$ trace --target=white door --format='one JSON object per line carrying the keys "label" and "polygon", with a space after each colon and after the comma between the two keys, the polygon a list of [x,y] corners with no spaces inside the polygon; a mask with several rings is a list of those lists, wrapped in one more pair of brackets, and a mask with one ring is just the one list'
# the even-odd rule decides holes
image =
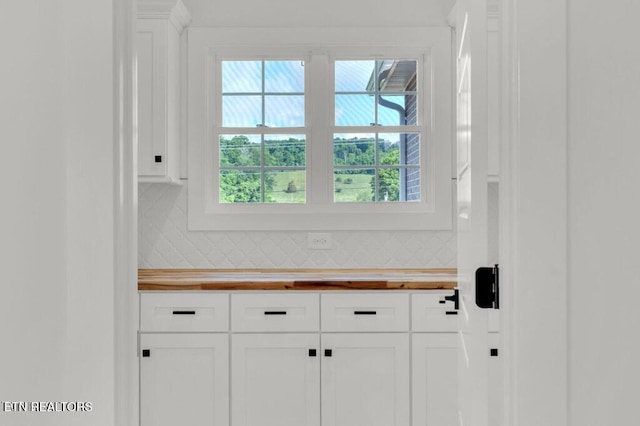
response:
{"label": "white door", "polygon": [[320,422],[320,355],[318,334],[268,334],[233,334],[232,339],[232,426],[318,426]]}
{"label": "white door", "polygon": [[336,334],[328,333],[322,335],[322,426],[409,426],[409,337],[407,333]]}
{"label": "white door", "polygon": [[167,334],[152,334],[142,333],[140,339],[142,352],[140,359],[140,426],[174,426],[179,425],[202,426],[228,426],[228,385],[229,367],[227,334],[202,333],[198,334],[181,333]]}
{"label": "white door", "polygon": [[461,426],[488,426],[488,362],[489,354],[488,340],[487,311],[477,307],[475,303],[475,272],[478,267],[487,267],[487,156],[487,20],[485,0],[458,0],[457,5],[456,29],[457,39],[457,212],[459,290],[460,294],[459,334],[460,342],[458,370],[460,395],[459,422]]}

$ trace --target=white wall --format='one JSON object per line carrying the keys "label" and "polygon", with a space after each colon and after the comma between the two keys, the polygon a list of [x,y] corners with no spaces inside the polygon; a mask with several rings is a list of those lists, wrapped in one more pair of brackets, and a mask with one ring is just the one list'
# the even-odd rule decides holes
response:
{"label": "white wall", "polygon": [[[188,232],[186,221],[186,188],[162,187],[155,185],[141,185],[139,195],[139,267],[144,268],[193,267],[208,268],[335,267],[454,267],[456,263],[455,232],[451,230],[434,232],[350,232],[333,232],[333,248],[329,250],[308,250],[306,232]],[[321,1],[293,0],[263,1],[247,0],[216,2],[209,0],[182,0],[193,16],[191,27],[383,27],[390,31],[399,26],[447,26],[446,18],[456,0],[403,0],[392,2],[361,0],[344,1],[336,0]]]}
{"label": "white wall", "polygon": [[613,2],[570,0],[568,29],[569,51],[569,214],[569,243],[570,417],[572,426],[638,424],[638,385],[640,379],[640,313],[638,302],[640,298],[640,222],[639,218],[640,204],[640,62],[638,42],[640,34],[637,18],[640,14],[640,3],[632,0]]}
{"label": "white wall", "polygon": [[446,25],[445,19],[456,0],[396,0],[392,2],[380,0],[326,0],[322,1],[312,0],[275,0],[267,1],[245,0],[224,1],[204,0],[182,0],[193,16],[192,26],[203,27],[249,27],[253,26],[264,27],[354,26],[405,26]]}
{"label": "white wall", "polygon": [[[0,356],[0,401],[43,400],[60,397],[65,375],[67,303],[66,240],[66,150],[63,136],[62,111],[58,106],[62,93],[61,77],[62,33],[57,19],[58,7],[57,2],[0,2],[0,50],[3,54],[0,76],[0,134],[3,158],[0,174],[3,189],[0,228],[0,268],[3,276],[0,282],[0,323],[3,329]],[[0,423],[21,425],[33,422],[26,415],[14,416],[0,412]]]}
{"label": "white wall", "polygon": [[23,0],[0,3],[0,50],[3,56],[0,72],[0,138],[4,152],[0,173],[3,186],[1,217],[0,268],[3,274],[0,299],[0,323],[3,329],[0,356],[0,401],[91,401],[94,411],[82,414],[0,412],[0,425],[113,425],[114,384],[113,223],[113,0],[50,0]]}
{"label": "white wall", "polygon": [[332,232],[333,242],[331,250],[312,250],[307,248],[307,232],[196,232],[187,230],[187,187],[152,184],[139,184],[139,194],[138,263],[140,268],[342,268],[375,267],[456,267],[456,240],[454,231],[393,232],[389,231]]}

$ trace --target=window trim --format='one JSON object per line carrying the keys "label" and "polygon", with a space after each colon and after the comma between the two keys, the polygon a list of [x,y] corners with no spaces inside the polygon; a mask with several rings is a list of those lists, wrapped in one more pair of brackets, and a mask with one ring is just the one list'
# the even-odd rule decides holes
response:
{"label": "window trim", "polygon": [[[452,228],[452,166],[451,155],[452,117],[451,32],[445,28],[394,28],[390,31],[368,28],[356,30],[315,28],[295,29],[229,29],[193,28],[188,31],[188,147],[189,157],[188,178],[188,230],[258,230],[262,231],[309,230],[442,230]],[[416,126],[422,128],[421,157],[421,202],[363,203],[333,203],[333,159],[329,148],[312,140],[331,140],[332,133],[347,133],[346,129],[374,133],[379,129],[369,127],[335,126],[333,90],[322,92],[321,85],[309,84],[311,78],[325,80],[325,87],[333,82],[334,66],[329,66],[328,76],[322,72],[336,59],[369,59],[378,57],[419,59],[421,68],[430,72],[423,75],[420,99],[423,121]],[[218,129],[227,134],[237,133],[235,128],[216,128],[210,117],[221,112],[221,79],[216,79],[211,71],[223,59],[304,59],[308,65],[305,71],[305,130],[298,128],[258,128],[255,133],[281,134],[290,132],[307,136],[307,165],[307,204],[237,203],[217,203],[214,190],[220,181],[215,160],[218,156],[212,138]],[[325,122],[324,127],[313,123],[314,118]],[[397,126],[396,131],[409,131],[405,126]],[[393,131],[394,126],[384,126],[385,132]],[[390,34],[397,39],[396,43],[387,39]],[[322,97],[322,102],[309,102]]]}

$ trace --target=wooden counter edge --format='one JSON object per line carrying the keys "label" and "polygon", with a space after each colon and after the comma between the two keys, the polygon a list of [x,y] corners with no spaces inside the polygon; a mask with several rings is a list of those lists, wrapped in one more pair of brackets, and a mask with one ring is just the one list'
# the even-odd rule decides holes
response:
{"label": "wooden counter edge", "polygon": [[[424,269],[410,268],[386,269],[382,268],[352,269],[316,269],[187,269],[139,269],[138,291],[185,290],[310,290],[417,290],[454,289],[458,283],[454,280],[443,280],[441,275],[451,275],[453,279],[457,275],[457,270],[453,268],[440,268]],[[241,279],[243,274],[265,274],[276,275],[296,274],[295,280],[283,280],[276,278],[265,280],[252,281],[247,279]],[[440,275],[437,280],[429,281],[397,279],[403,274],[411,274]],[[303,274],[332,276],[338,274],[346,275],[344,279],[336,279],[320,280],[311,278],[305,280]],[[357,277],[358,273],[368,277],[373,274],[381,275],[381,279],[356,280],[349,277]],[[215,279],[216,274],[238,274],[239,279]],[[383,275],[394,276],[393,280],[385,280]]]}

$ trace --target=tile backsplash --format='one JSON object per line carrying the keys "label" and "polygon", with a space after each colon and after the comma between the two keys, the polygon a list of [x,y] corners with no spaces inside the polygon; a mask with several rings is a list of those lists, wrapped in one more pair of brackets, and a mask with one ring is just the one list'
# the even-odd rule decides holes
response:
{"label": "tile backsplash", "polygon": [[138,262],[140,268],[355,268],[378,267],[414,267],[419,268],[456,267],[456,235],[454,231],[336,231],[332,232],[332,250],[312,250],[307,248],[307,232],[261,232],[253,231],[207,232],[187,230],[187,189],[186,184],[182,186],[151,184],[139,184],[138,240],[139,248]]}

